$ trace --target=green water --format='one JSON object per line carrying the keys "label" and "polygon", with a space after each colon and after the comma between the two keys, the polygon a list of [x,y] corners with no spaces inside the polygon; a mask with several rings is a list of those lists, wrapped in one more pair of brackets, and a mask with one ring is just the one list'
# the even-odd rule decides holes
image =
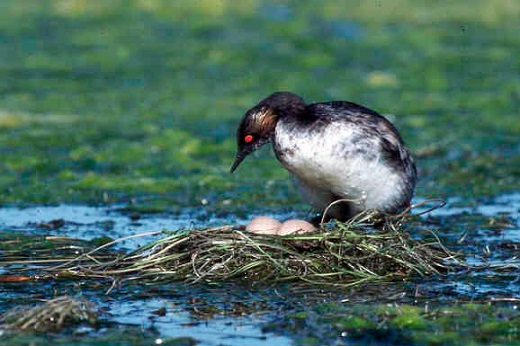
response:
{"label": "green water", "polygon": [[[0,204],[5,207],[68,204],[113,206],[151,218],[187,217],[186,210],[193,210],[199,226],[211,217],[232,220],[256,213],[308,215],[308,207],[299,197],[288,176],[267,148],[248,159],[233,176],[227,173],[235,155],[235,128],[244,111],[273,91],[290,89],[310,101],[343,99],[363,104],[390,116],[417,157],[420,178],[416,193],[418,199],[433,197],[449,198],[451,206],[470,208],[490,202],[496,196],[515,196],[520,190],[520,32],[520,4],[505,0],[432,2],[404,0],[382,1],[232,1],[228,0],[172,1],[3,0],[0,4]],[[319,344],[319,340],[333,341],[339,332],[368,334],[376,325],[390,331],[379,339],[347,338],[339,339],[348,345],[356,342],[426,344],[519,344],[518,311],[513,303],[491,309],[481,307],[482,320],[469,318],[457,328],[448,328],[453,321],[435,324],[436,316],[408,306],[402,318],[392,310],[384,320],[380,312],[382,302],[371,296],[371,309],[346,306],[340,311],[327,309],[326,317],[314,318],[321,306],[290,302],[286,308],[258,308],[270,312],[265,320],[249,323],[263,325],[268,339],[282,336],[280,343]],[[441,227],[456,248],[458,235],[480,229],[480,243],[467,245],[475,252],[482,251],[498,216],[478,213],[474,217],[442,215],[416,226]],[[455,301],[469,299],[487,300],[492,296],[518,298],[517,282],[504,289],[519,274],[517,270],[498,279],[494,294],[449,295],[444,286],[440,304],[434,309],[456,311],[447,315],[456,316],[467,306]],[[1,283],[3,309],[15,305],[23,294],[29,304],[49,295],[48,283],[17,287]],[[57,294],[79,291],[96,301],[104,302],[104,288],[89,283],[82,289],[69,282],[59,281],[50,284]],[[88,332],[82,340],[87,344],[93,340],[125,338],[119,327],[109,326],[106,332]],[[113,296],[123,302],[136,301],[154,292],[137,292]],[[137,328],[135,338],[145,343],[158,334]],[[519,238],[510,238],[512,248],[498,255],[514,257]],[[190,295],[182,292],[174,299],[162,291],[158,296],[181,302]],[[95,225],[96,217],[91,218],[93,235],[102,236],[105,228]],[[55,342],[72,343],[70,333],[56,336]],[[270,304],[280,298],[266,293],[260,300]],[[449,285],[472,283],[464,276],[452,280]],[[23,344],[28,337],[17,335],[8,343]],[[513,232],[518,233],[518,218],[512,218]],[[23,233],[40,232],[25,224]],[[344,315],[354,316],[352,328]],[[239,323],[232,316],[224,323]],[[414,304],[413,299],[405,299],[402,304]],[[435,297],[434,289],[425,298]],[[326,297],[336,302],[344,298]]]}

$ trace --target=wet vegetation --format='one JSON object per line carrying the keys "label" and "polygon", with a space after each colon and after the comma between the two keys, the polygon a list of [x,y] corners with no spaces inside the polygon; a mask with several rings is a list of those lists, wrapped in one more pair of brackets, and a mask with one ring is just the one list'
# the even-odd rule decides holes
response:
{"label": "wet vegetation", "polygon": [[[152,296],[176,303],[176,309],[166,305],[167,317],[187,311],[194,324],[226,315],[235,324],[239,316],[268,316],[260,322],[269,341],[282,334],[297,344],[312,345],[324,341],[341,344],[480,345],[520,345],[519,316],[518,210],[509,209],[511,214],[489,213],[479,207],[496,203],[513,204],[520,188],[520,66],[515,58],[520,55],[520,4],[504,0],[431,2],[402,0],[357,2],[346,1],[172,1],[3,0],[0,13],[0,204],[5,207],[68,203],[114,206],[134,221],[155,215],[182,216],[188,206],[200,212],[196,216],[202,223],[211,216],[247,216],[265,213],[309,217],[308,208],[268,149],[249,159],[231,176],[228,172],[235,150],[235,126],[245,110],[274,90],[290,90],[310,101],[344,99],[367,105],[391,118],[417,157],[420,176],[417,198],[439,197],[448,198],[448,212],[409,219],[403,226],[415,241],[427,240],[433,230],[450,250],[464,254],[468,267],[463,271],[338,291],[279,285],[273,290],[197,283],[186,290],[178,285],[114,285],[110,298],[104,298],[111,281],[79,277],[39,278],[39,266],[32,263],[43,258],[73,259],[106,244],[96,255],[97,262],[127,256],[127,252],[110,245],[106,223],[91,223],[93,239],[72,239],[59,231],[73,227],[75,220],[36,220],[20,229],[5,227],[0,234],[0,257],[8,266],[0,266],[0,308],[4,321],[14,311],[26,311],[56,297],[80,295],[99,306],[115,308],[124,302],[135,302],[139,312]],[[113,323],[109,314],[102,314],[96,324],[83,327],[74,323],[50,336],[11,332],[1,337],[9,344],[84,344],[150,344],[158,335],[163,318],[154,307],[145,318],[151,328]],[[162,344],[185,345],[212,343],[179,333]],[[244,344],[244,340],[225,339],[226,344]]]}
{"label": "wet vegetation", "polygon": [[412,345],[416,344],[435,345],[454,345],[500,343],[511,345],[520,343],[518,328],[520,324],[520,313],[511,315],[509,309],[501,306],[497,303],[478,304],[468,303],[464,303],[449,307],[422,307],[406,305],[364,305],[362,309],[356,308],[339,308],[334,304],[324,304],[316,306],[311,310],[290,314],[279,321],[264,327],[266,331],[290,330],[297,336],[296,345],[316,345],[340,343],[359,345],[397,344]]}
{"label": "wet vegetation", "polygon": [[47,332],[56,332],[61,330],[71,324],[80,323],[84,321],[90,324],[95,325],[97,318],[97,312],[94,305],[87,300],[81,300],[75,299],[65,296],[56,298],[34,307],[30,308],[25,308],[21,306],[16,307],[2,315],[0,319],[0,324],[3,328],[7,329],[42,333]]}
{"label": "wet vegetation", "polygon": [[[431,240],[416,241],[400,226],[407,217],[387,219],[382,228],[376,231],[369,222],[372,213],[363,213],[346,223],[335,223],[323,226],[319,231],[306,234],[281,236],[250,234],[243,227],[225,226],[209,229],[147,233],[162,234],[162,238],[139,248],[125,255],[117,252],[107,253],[107,249],[126,239],[111,241],[92,249],[76,245],[74,239],[58,238],[42,238],[40,247],[48,250],[38,253],[34,250],[27,255],[22,242],[10,241],[20,248],[5,252],[0,264],[13,273],[17,271],[12,265],[24,265],[17,270],[24,274],[0,277],[0,281],[11,282],[60,277],[105,278],[119,284],[124,281],[135,281],[152,285],[167,281],[216,284],[232,280],[243,282],[253,281],[270,284],[291,281],[300,281],[322,286],[347,288],[364,284],[400,280],[405,280],[410,277],[444,274],[451,270],[466,268],[454,253],[450,253],[432,231]],[[60,241],[66,244],[65,248],[74,249],[75,253],[71,256],[70,251],[55,251]],[[36,270],[36,276],[28,276],[23,272]]]}

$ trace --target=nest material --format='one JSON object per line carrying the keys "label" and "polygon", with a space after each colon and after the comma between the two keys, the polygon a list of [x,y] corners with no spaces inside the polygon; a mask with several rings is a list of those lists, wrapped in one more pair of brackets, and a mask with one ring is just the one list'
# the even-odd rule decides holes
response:
{"label": "nest material", "polygon": [[448,266],[446,261],[454,258],[452,254],[444,248],[436,236],[429,242],[414,240],[406,233],[399,229],[399,224],[387,220],[383,231],[366,230],[359,223],[337,224],[330,229],[308,234],[284,236],[274,236],[251,234],[238,227],[229,226],[172,233],[161,239],[124,256],[120,256],[109,261],[96,259],[96,250],[56,267],[47,269],[52,275],[113,278],[114,282],[121,280],[137,280],[141,283],[151,283],[160,281],[209,282],[218,282],[235,279],[261,283],[298,280],[319,284],[342,286],[350,286],[369,281],[388,280],[414,275],[426,275],[445,272]]}
{"label": "nest material", "polygon": [[67,326],[84,322],[91,324],[95,324],[97,319],[97,312],[93,303],[83,299],[77,299],[66,296],[62,296],[48,301],[40,305],[33,307],[26,307],[22,306],[13,308],[0,316],[0,327],[10,330],[14,330],[38,332],[56,332]]}

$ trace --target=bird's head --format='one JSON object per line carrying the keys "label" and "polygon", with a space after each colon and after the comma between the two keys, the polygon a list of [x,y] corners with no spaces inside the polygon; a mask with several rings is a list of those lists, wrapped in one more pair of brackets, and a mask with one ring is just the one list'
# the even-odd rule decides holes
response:
{"label": "bird's head", "polygon": [[257,106],[249,110],[242,119],[237,130],[237,152],[235,160],[230,171],[233,172],[245,158],[248,155],[270,141],[275,129],[277,120],[277,115],[269,108]]}
{"label": "bird's head", "polygon": [[230,171],[233,172],[245,158],[248,155],[270,141],[274,134],[277,122],[279,118],[301,109],[305,107],[303,100],[297,95],[287,92],[277,92],[264,99],[257,105],[246,112],[239,125],[237,131],[237,154]]}

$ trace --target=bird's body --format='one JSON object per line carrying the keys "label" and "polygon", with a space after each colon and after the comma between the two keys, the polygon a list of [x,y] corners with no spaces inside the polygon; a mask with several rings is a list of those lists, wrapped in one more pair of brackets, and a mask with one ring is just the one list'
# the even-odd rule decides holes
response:
{"label": "bird's body", "polygon": [[345,220],[366,209],[374,209],[381,212],[394,213],[401,211],[410,205],[416,181],[416,169],[412,158],[396,129],[389,121],[374,111],[350,102],[336,101],[306,105],[299,96],[289,93],[284,92],[273,94],[248,111],[242,121],[237,133],[239,152],[232,170],[236,168],[246,155],[270,140],[277,158],[280,162],[297,180],[305,198],[321,212],[332,202],[342,199],[350,200],[336,204],[329,211],[329,215],[340,220]]}

